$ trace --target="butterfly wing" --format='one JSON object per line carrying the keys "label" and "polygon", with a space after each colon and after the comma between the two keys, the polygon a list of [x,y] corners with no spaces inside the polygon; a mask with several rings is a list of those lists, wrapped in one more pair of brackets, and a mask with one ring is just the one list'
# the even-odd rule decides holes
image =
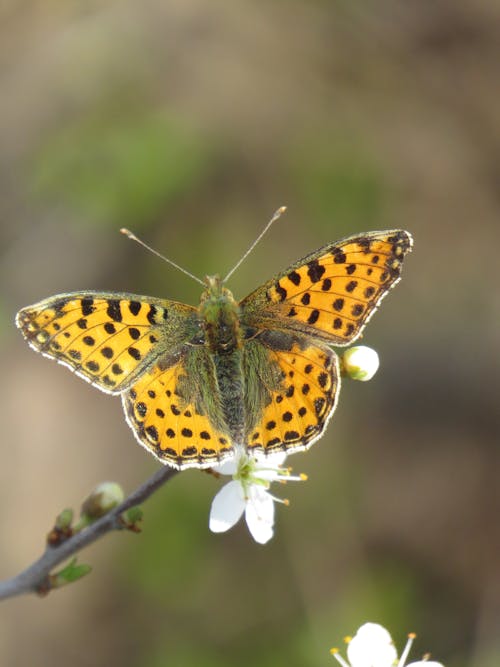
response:
{"label": "butterfly wing", "polygon": [[246,343],[245,350],[247,437],[246,445],[249,451],[259,451],[267,454],[279,451],[291,452],[308,448],[322,433],[335,408],[340,382],[340,376],[337,355],[327,347],[302,336],[276,331],[264,331]]}
{"label": "butterfly wing", "polygon": [[217,385],[213,359],[204,346],[185,345],[175,356],[160,359],[138,379],[122,397],[126,418],[140,444],[150,451],[159,459],[178,469],[193,467],[208,467],[233,456],[234,452],[224,419],[219,389]]}
{"label": "butterfly wing", "polygon": [[297,332],[338,346],[346,345],[356,340],[386,294],[399,280],[404,257],[412,249],[412,238],[408,232],[400,230],[389,230],[358,235],[330,244],[303,258],[245,298],[240,304],[243,324],[258,329],[266,328]]}
{"label": "butterfly wing", "polygon": [[198,327],[196,309],[180,303],[129,294],[86,292],[57,295],[23,309],[17,314],[16,323],[31,346],[46,356],[55,359],[98,388],[110,394],[122,393],[155,359],[176,349],[186,340],[195,335]]}
{"label": "butterfly wing", "polygon": [[176,302],[129,294],[87,292],[58,295],[21,310],[17,315],[16,323],[31,346],[46,356],[55,359],[106,393],[121,394],[126,418],[138,441],[161,460],[177,468],[209,466],[233,455],[220,405],[220,393],[216,384],[212,358],[203,344],[203,332],[196,308]]}

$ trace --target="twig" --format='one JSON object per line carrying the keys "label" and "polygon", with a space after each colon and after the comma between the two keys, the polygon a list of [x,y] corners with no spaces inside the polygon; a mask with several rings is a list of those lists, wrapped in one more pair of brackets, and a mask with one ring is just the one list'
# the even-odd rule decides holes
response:
{"label": "twig", "polygon": [[155,472],[150,478],[127,497],[122,503],[82,530],[56,546],[47,546],[43,555],[23,571],[11,578],[0,582],[0,600],[27,593],[42,593],[50,590],[50,573],[55,567],[85,547],[111,531],[125,528],[121,515],[126,511],[144,501],[165,483],[177,474],[178,470],[165,466]]}

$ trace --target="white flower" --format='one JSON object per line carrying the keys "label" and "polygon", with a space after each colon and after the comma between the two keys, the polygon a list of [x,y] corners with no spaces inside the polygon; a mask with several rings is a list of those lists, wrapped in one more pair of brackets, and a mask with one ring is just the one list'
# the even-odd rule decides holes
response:
{"label": "white flower", "polygon": [[366,346],[355,346],[345,351],[342,358],[344,372],[352,379],[363,381],[367,381],[373,378],[379,367],[379,358],[376,351]]}
{"label": "white flower", "polygon": [[295,476],[290,475],[290,469],[280,467],[286,458],[286,454],[277,454],[271,457],[254,457],[240,452],[233,459],[213,468],[215,472],[224,475],[231,475],[233,479],[224,486],[216,495],[213,500],[210,513],[209,526],[212,532],[225,532],[235,525],[244,513],[248,528],[252,536],[258,543],[265,544],[272,538],[274,523],[274,502],[288,503],[288,501],[276,497],[269,493],[270,484],[274,481],[299,481],[307,479],[305,475]]}
{"label": "white flower", "polygon": [[360,627],[353,638],[345,638],[348,644],[347,651],[348,662],[339,654],[337,649],[332,649],[331,653],[343,667],[406,667],[442,667],[441,663],[425,659],[405,665],[415,636],[410,634],[404,650],[398,662],[396,649],[389,633],[383,626],[373,623],[366,623]]}

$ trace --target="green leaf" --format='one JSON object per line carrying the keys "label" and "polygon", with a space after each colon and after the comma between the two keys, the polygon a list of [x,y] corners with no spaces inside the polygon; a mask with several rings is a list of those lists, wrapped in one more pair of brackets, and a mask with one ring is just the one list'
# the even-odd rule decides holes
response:
{"label": "green leaf", "polygon": [[51,589],[55,588],[59,588],[70,583],[72,583],[80,579],[91,572],[92,568],[86,564],[77,564],[77,558],[73,558],[64,568],[50,576]]}
{"label": "green leaf", "polygon": [[143,511],[139,506],[135,506],[126,511],[123,515],[124,518],[127,523],[134,524],[142,520],[143,516]]}

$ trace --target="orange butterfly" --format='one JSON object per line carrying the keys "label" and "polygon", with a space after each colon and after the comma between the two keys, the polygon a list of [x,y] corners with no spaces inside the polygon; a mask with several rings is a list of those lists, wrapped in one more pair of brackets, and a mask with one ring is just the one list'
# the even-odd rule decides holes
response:
{"label": "orange butterfly", "polygon": [[393,230],[361,234],[327,245],[301,259],[238,303],[218,276],[207,277],[198,308],[169,300],[122,293],[87,292],[56,295],[18,312],[16,323],[31,346],[46,356],[55,359],[103,391],[121,395],[126,418],[139,443],[164,462],[176,468],[206,467],[234,456],[235,448],[250,452],[291,452],[308,448],[322,434],[336,404],[340,381],[338,357],[328,345],[345,346],[355,341],[389,289],[399,281],[403,259],[413,246],[409,232]]}

